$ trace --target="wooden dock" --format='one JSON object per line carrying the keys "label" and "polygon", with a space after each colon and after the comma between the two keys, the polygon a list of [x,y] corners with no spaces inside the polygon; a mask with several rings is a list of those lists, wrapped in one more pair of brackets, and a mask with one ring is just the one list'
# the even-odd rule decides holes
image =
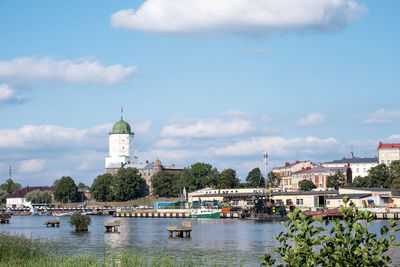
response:
{"label": "wooden dock", "polygon": [[181,226],[171,226],[167,227],[167,231],[169,231],[169,237],[173,237],[175,232],[175,236],[178,237],[184,237],[184,233],[187,238],[190,238],[190,236],[192,229],[192,223],[188,221],[183,221],[185,222],[182,222]]}
{"label": "wooden dock", "polygon": [[46,225],[46,227],[60,227],[60,220],[61,219],[57,218],[54,220],[50,220],[45,222],[44,225]]}
{"label": "wooden dock", "polygon": [[188,212],[159,212],[151,211],[137,212],[133,211],[131,212],[128,211],[124,212],[116,212],[112,215],[115,217],[120,217],[141,218],[190,218],[190,213]]}
{"label": "wooden dock", "polygon": [[2,213],[4,214],[0,214],[0,224],[6,224],[10,223],[11,216],[10,214],[6,214]]}
{"label": "wooden dock", "polygon": [[105,229],[106,227],[106,232],[118,232],[118,229],[120,225],[120,221],[118,220],[116,220],[113,222],[104,223]]}

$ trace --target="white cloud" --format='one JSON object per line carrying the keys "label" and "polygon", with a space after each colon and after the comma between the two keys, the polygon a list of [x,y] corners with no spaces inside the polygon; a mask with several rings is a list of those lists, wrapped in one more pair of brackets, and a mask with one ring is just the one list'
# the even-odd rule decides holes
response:
{"label": "white cloud", "polygon": [[247,156],[259,154],[261,155],[265,148],[276,157],[287,157],[299,152],[308,155],[314,155],[323,154],[334,151],[338,149],[339,142],[333,137],[322,139],[316,137],[296,138],[292,138],[286,139],[282,137],[277,136],[273,137],[253,137],[247,140],[237,142],[235,144],[220,148],[214,148],[210,150],[217,156]]}
{"label": "white cloud", "polygon": [[226,121],[219,119],[202,119],[195,122],[187,124],[172,124],[165,126],[162,130],[160,135],[164,137],[193,137],[197,138],[212,137],[223,137],[241,135],[247,133],[252,132],[256,130],[256,128],[252,121],[241,119],[235,119]]}
{"label": "white cloud", "polygon": [[39,172],[43,170],[46,162],[46,160],[40,159],[28,159],[30,160],[25,160],[20,162],[18,169],[18,172],[24,173],[28,173]]}
{"label": "white cloud", "polygon": [[224,33],[267,33],[279,31],[298,31],[302,32],[311,30],[330,31],[341,29],[364,14],[367,8],[353,0],[264,0],[147,0],[136,11],[132,9],[120,10],[111,15],[111,23],[112,27],[167,33],[177,33],[182,34],[219,32]]}
{"label": "white cloud", "polygon": [[132,131],[136,133],[142,134],[146,134],[149,133],[151,126],[151,121],[145,121],[143,122],[142,122],[134,124],[133,125]]}
{"label": "white cloud", "polygon": [[154,144],[155,147],[170,148],[175,148],[181,146],[181,144],[180,140],[167,138],[168,139],[162,139],[158,141]]}
{"label": "white cloud", "polygon": [[306,118],[302,118],[297,122],[297,126],[301,127],[316,126],[326,122],[327,119],[326,118],[323,114],[316,112],[308,114]]}
{"label": "white cloud", "polygon": [[22,57],[10,61],[0,60],[0,80],[6,81],[10,83],[26,85],[31,85],[42,81],[70,83],[89,84],[114,84],[124,80],[138,69],[134,66],[125,67],[119,64],[108,66],[103,66],[97,61],[85,61],[77,63],[69,60],[65,60],[57,61],[51,58],[47,57],[40,58],[36,57]]}
{"label": "white cloud", "polygon": [[400,117],[400,109],[392,111],[386,110],[382,108],[374,112],[366,119],[364,121],[365,124],[391,124],[393,119],[399,119]]}
{"label": "white cloud", "polygon": [[400,134],[395,134],[393,135],[392,135],[388,138],[391,140],[400,140]]}
{"label": "white cloud", "polygon": [[15,92],[9,85],[2,83],[4,84],[0,84],[0,103],[3,102],[5,102],[12,99],[14,96]]}

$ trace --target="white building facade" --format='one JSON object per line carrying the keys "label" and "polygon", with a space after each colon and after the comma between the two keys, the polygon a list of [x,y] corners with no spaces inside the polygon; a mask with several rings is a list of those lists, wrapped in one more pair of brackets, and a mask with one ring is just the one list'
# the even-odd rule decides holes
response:
{"label": "white building facade", "polygon": [[385,143],[379,142],[378,150],[378,154],[379,164],[384,164],[388,166],[394,161],[396,160],[400,160],[400,143]]}
{"label": "white building facade", "polygon": [[105,165],[106,173],[108,168],[116,168],[121,167],[127,164],[130,164],[134,162],[134,134],[131,130],[130,125],[121,118],[121,120],[114,124],[112,132],[109,135],[109,155],[105,159]]}

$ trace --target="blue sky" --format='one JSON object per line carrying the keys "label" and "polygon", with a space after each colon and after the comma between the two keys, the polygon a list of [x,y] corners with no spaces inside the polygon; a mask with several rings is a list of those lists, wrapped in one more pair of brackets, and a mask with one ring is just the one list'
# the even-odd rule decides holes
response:
{"label": "blue sky", "polygon": [[41,1],[0,1],[0,182],[7,178],[8,165],[12,165],[14,179],[25,185],[48,185],[65,174],[88,184],[104,170],[104,159],[108,150],[108,133],[120,115],[120,107],[124,106],[124,117],[135,130],[135,148],[140,161],[160,159],[166,164],[175,164],[184,167],[198,161],[211,163],[219,169],[234,168],[243,179],[252,168],[262,166],[262,152],[266,147],[270,154],[270,167],[298,159],[320,162],[346,157],[352,149],[358,156],[375,157],[378,141],[400,142],[399,72],[400,66],[400,22],[397,15],[400,3],[394,0],[379,1],[323,0],[276,1],[226,0],[71,1],[67,2]]}

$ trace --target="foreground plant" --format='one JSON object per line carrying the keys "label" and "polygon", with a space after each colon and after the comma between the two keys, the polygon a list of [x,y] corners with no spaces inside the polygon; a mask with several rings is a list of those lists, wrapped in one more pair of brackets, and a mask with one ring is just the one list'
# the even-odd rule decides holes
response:
{"label": "foreground plant", "polygon": [[[287,230],[274,237],[280,244],[274,251],[279,254],[281,263],[277,266],[379,266],[386,266],[391,263],[391,258],[383,253],[388,251],[391,246],[399,246],[400,244],[396,242],[393,233],[399,231],[398,224],[393,220],[390,221],[390,227],[384,226],[380,229],[380,236],[374,233],[369,233],[369,228],[372,221],[377,218],[369,211],[359,211],[355,204],[349,201],[348,197],[344,195],[343,200],[345,206],[341,205],[339,210],[343,215],[343,220],[335,219],[332,224],[329,220],[322,224],[322,218],[308,217],[303,214],[299,209],[295,209],[294,212],[288,214],[289,221],[281,223]],[[260,258],[262,266],[272,266],[276,263],[271,254],[266,254]]]}
{"label": "foreground plant", "polygon": [[75,227],[75,231],[78,232],[84,232],[88,231],[88,227],[91,223],[91,218],[87,215],[83,215],[79,213],[74,213],[70,218],[69,223],[70,225]]}

